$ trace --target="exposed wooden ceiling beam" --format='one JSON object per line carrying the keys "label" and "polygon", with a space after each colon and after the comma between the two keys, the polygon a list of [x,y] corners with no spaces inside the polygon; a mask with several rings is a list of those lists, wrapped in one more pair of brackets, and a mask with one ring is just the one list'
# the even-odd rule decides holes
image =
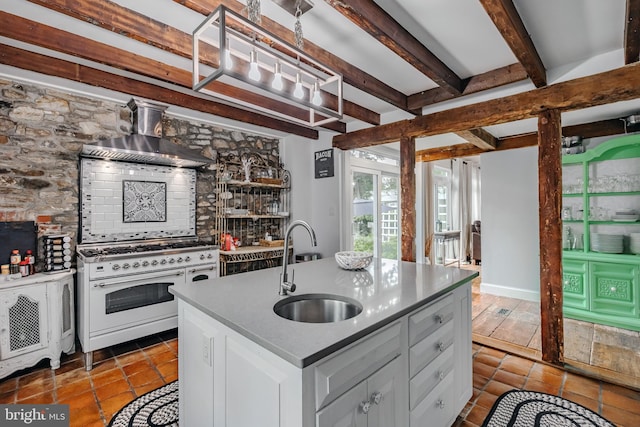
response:
{"label": "exposed wooden ceiling beam", "polygon": [[342,149],[359,148],[399,141],[402,136],[417,137],[435,135],[510,122],[535,117],[541,112],[555,108],[561,111],[572,111],[600,105],[640,98],[640,61],[616,69],[564,82],[501,98],[451,109],[396,122],[334,136],[333,146]]}
{"label": "exposed wooden ceiling beam", "polygon": [[562,135],[566,137],[575,136],[580,136],[584,138],[591,138],[615,135],[617,135],[625,133],[625,125],[623,119],[610,119],[601,121],[583,124],[562,127]]}
{"label": "exposed wooden ceiling beam", "polygon": [[514,5],[512,0],[479,0],[506,42],[509,46],[518,60],[524,67],[535,86],[540,87],[546,86],[546,72],[541,59]]}
{"label": "exposed wooden ceiling beam", "polygon": [[187,106],[191,109],[227,118],[313,139],[318,139],[318,131],[289,122],[254,113],[229,105],[212,101],[163,87],[125,77],[82,65],[40,54],[28,51],[0,43],[0,63],[14,66],[19,68],[62,78],[90,85],[104,88],[173,105]]}
{"label": "exposed wooden ceiling beam", "polygon": [[640,0],[627,0],[626,5],[626,18],[624,34],[624,46],[625,64],[636,62],[640,59]]}
{"label": "exposed wooden ceiling beam", "polygon": [[[624,122],[620,119],[609,119],[595,122],[562,127],[562,136],[580,136],[584,138],[592,138],[606,136],[616,135],[624,133]],[[416,151],[416,161],[430,161],[472,156],[488,152],[488,151],[468,143],[443,147],[439,147],[423,150]],[[537,133],[530,133],[521,135],[506,137],[498,139],[496,143],[495,151],[500,151],[538,145],[538,137]]]}
{"label": "exposed wooden ceiling beam", "polygon": [[455,95],[461,94],[464,89],[465,83],[460,77],[403,27],[384,10],[374,2],[369,0],[351,0],[347,2],[340,0],[324,0],[331,6],[359,27],[436,83],[444,90]]}
{"label": "exposed wooden ceiling beam", "polygon": [[[466,157],[485,153],[488,151],[478,147],[470,143],[466,143],[433,148],[424,150],[420,150],[416,152],[416,162],[427,162],[432,161]],[[500,151],[534,146],[538,144],[537,134],[533,133],[531,134],[516,136],[498,140],[496,144],[495,151]]]}
{"label": "exposed wooden ceiling beam", "polygon": [[[128,9],[110,1],[84,0],[28,0],[32,2],[83,21],[89,22],[100,27],[131,38],[188,59],[192,59],[192,36],[166,24],[154,20],[135,11]],[[380,124],[380,114],[344,99],[343,110],[346,115],[365,122],[376,125]],[[209,64],[218,67],[217,59],[218,55],[217,49],[207,45]],[[232,96],[243,99],[247,97],[257,101],[250,91],[241,91],[234,89],[236,93]],[[322,97],[329,102],[337,105],[337,98],[332,94],[325,92]],[[338,131],[343,125],[330,125],[329,129]],[[161,63],[158,72],[164,72],[163,68],[172,68]],[[63,51],[65,43],[61,43],[54,49]],[[219,93],[226,96],[231,96],[228,91]],[[225,87],[214,85],[214,89]],[[227,89],[231,89],[231,85],[226,85]],[[69,45],[74,49],[79,46]],[[187,87],[191,87],[190,80]]]}
{"label": "exposed wooden ceiling beam", "polygon": [[[420,114],[408,108],[406,95],[382,82],[371,75],[357,68],[305,39],[304,44],[304,52],[337,71],[343,75],[344,82],[362,91],[380,99],[402,110],[415,114]],[[204,15],[208,15],[221,4],[238,13],[244,14],[245,5],[235,0],[173,0],[177,3]],[[295,45],[294,32],[267,17],[262,15],[262,26],[283,40]]]}
{"label": "exposed wooden ceiling beam", "polygon": [[[138,55],[64,31],[0,11],[0,35],[11,38],[71,55],[150,77],[183,87],[190,90],[192,81],[192,73],[148,58],[142,58]],[[265,106],[275,111],[279,111],[302,120],[308,119],[308,111],[261,95],[219,82],[213,82],[213,90],[220,94],[235,98],[240,97],[251,103]],[[325,128],[342,133],[346,132],[346,123],[337,121],[324,125]]]}
{"label": "exposed wooden ceiling beam", "polygon": [[485,130],[481,128],[477,128],[464,131],[457,132],[457,135],[463,138],[468,142],[479,148],[486,150],[495,150],[498,141],[499,140]]}
{"label": "exposed wooden ceiling beam", "polygon": [[413,110],[421,108],[425,106],[462,96],[471,94],[527,79],[528,75],[523,66],[519,63],[515,63],[507,66],[471,77],[468,81],[462,94],[458,96],[454,95],[440,87],[420,92],[409,96],[408,99],[408,107]]}

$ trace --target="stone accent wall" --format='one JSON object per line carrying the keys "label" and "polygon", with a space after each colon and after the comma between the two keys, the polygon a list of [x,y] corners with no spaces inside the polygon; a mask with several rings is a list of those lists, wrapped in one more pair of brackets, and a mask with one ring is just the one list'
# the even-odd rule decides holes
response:
{"label": "stone accent wall", "polygon": [[[279,150],[279,139],[266,137],[247,133],[236,130],[231,130],[207,124],[173,118],[165,116],[163,120],[163,130],[165,137],[173,142],[183,144],[193,149],[198,150],[205,156],[213,159],[224,158],[239,159],[241,154],[248,152],[257,153],[270,164],[278,165],[280,161]],[[224,231],[216,229],[215,212],[216,195],[214,191],[215,187],[215,170],[198,172],[197,189],[196,228],[198,236],[203,239],[210,239],[215,234]]]}
{"label": "stone accent wall", "polygon": [[[131,112],[126,106],[107,101],[77,95],[46,87],[0,79],[0,206],[0,221],[38,221],[41,235],[53,232],[70,234],[75,242],[78,236],[79,212],[78,157],[83,144],[98,140],[131,134]],[[217,156],[238,155],[246,151],[255,152],[275,162],[279,160],[279,140],[222,128],[208,124],[164,116],[165,136],[174,142],[188,146],[215,160]],[[203,238],[216,234],[213,207],[215,202],[214,185],[214,170],[197,173],[197,234]]]}

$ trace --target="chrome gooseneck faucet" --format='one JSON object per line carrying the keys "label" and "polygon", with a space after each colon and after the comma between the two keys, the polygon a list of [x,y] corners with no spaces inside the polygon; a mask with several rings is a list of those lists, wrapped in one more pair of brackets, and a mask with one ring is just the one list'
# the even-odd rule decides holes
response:
{"label": "chrome gooseneck faucet", "polygon": [[283,296],[288,294],[288,292],[295,292],[296,286],[293,282],[293,278],[289,282],[287,273],[288,255],[288,244],[291,231],[297,226],[303,226],[309,233],[313,246],[317,246],[316,236],[314,231],[307,222],[300,220],[296,220],[289,225],[285,233],[284,246],[285,244],[282,264],[283,268],[281,276],[279,295]]}

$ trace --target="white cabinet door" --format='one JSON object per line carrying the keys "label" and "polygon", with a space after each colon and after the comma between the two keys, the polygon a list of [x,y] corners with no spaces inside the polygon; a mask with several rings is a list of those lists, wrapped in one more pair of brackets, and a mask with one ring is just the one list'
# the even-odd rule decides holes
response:
{"label": "white cabinet door", "polygon": [[318,412],[316,427],[378,427],[405,426],[406,402],[403,391],[406,387],[406,379],[403,380],[403,366],[401,357],[397,357],[364,381],[355,386],[346,393]]}
{"label": "white cabinet door", "polygon": [[406,378],[402,375],[403,369],[402,358],[398,357],[373,375],[367,381],[369,401],[371,405],[368,414],[368,427],[406,426],[406,399],[404,391],[406,390]]}
{"label": "white cabinet door", "polygon": [[48,345],[48,321],[47,288],[46,283],[36,285],[30,285],[5,291],[0,294],[0,360],[5,360],[9,358],[44,348]]}
{"label": "white cabinet door", "polygon": [[178,318],[179,334],[180,424],[190,427],[302,427],[302,375],[301,370],[183,301],[179,300]]}
{"label": "white cabinet door", "polygon": [[214,353],[215,344],[219,341],[224,341],[224,338],[209,319],[179,301],[179,376],[180,380],[179,395],[179,403],[180,425],[195,426],[224,426],[224,413],[223,390],[224,384],[216,380],[224,376],[224,365],[218,366],[224,361],[224,357],[217,357]]}
{"label": "white cabinet door", "polygon": [[244,426],[277,427],[281,426],[280,412],[283,389],[282,384],[287,378],[286,374],[280,371],[274,366],[232,337],[227,337],[226,350],[226,385],[225,398],[226,404],[227,426]]}
{"label": "white cabinet door", "polygon": [[364,406],[369,404],[368,399],[367,386],[366,382],[361,382],[330,404],[316,413],[316,427],[367,427],[367,414],[364,412],[369,410],[369,407],[365,408]]}

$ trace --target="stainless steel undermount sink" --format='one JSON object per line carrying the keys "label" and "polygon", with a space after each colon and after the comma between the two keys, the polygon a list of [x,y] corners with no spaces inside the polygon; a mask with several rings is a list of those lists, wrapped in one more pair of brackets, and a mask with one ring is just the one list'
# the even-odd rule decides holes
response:
{"label": "stainless steel undermount sink", "polygon": [[288,297],[278,302],[274,305],[274,312],[279,316],[294,321],[312,323],[330,323],[349,319],[354,317],[361,313],[363,309],[362,305],[355,300],[338,295],[322,294],[302,294]]}

